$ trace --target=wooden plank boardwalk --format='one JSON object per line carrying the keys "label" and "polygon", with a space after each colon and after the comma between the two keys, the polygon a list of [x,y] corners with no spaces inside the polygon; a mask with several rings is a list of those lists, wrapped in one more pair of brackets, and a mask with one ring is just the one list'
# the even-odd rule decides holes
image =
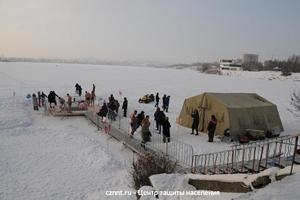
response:
{"label": "wooden plank boardwalk", "polygon": [[122,142],[122,144],[126,146],[134,152],[139,154],[143,154],[147,152],[150,153],[156,153],[155,150],[154,150],[150,148],[149,149],[147,145],[142,145],[141,141],[137,139],[132,137],[126,132],[122,130],[111,125],[111,123],[102,121],[102,119],[96,113],[100,110],[100,106],[96,105],[92,106],[88,106],[86,110],[81,110],[76,107],[72,107],[71,113],[66,110],[61,110],[56,108],[52,109],[48,109],[47,112],[53,116],[58,117],[68,117],[83,116],[85,117],[93,123],[98,129],[99,130],[101,130],[117,140]]}

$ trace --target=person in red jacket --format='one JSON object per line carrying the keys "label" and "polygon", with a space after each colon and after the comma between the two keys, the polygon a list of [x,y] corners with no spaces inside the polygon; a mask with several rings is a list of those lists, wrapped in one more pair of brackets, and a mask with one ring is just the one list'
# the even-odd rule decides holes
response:
{"label": "person in red jacket", "polygon": [[215,116],[216,115],[212,115],[211,118],[210,122],[209,122],[207,130],[208,130],[208,134],[209,138],[208,142],[213,142],[214,134],[216,128],[217,122],[217,120]]}

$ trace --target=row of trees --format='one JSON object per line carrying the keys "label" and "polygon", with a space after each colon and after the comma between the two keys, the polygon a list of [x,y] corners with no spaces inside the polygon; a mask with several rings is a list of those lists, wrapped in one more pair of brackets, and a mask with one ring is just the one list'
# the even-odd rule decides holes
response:
{"label": "row of trees", "polygon": [[261,62],[255,63],[244,63],[242,66],[244,70],[248,70],[251,71],[255,70],[259,71],[264,70],[271,70],[282,71],[283,75],[288,75],[292,72],[300,72],[300,55],[292,55],[294,56],[290,56],[287,60],[268,60],[263,63],[265,64],[259,63]]}

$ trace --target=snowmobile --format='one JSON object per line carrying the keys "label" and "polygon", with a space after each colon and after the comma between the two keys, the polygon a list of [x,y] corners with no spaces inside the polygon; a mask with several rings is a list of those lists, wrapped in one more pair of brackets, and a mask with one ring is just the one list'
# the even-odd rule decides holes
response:
{"label": "snowmobile", "polygon": [[147,94],[145,95],[137,101],[140,103],[146,103],[147,104],[154,101],[154,95],[152,94],[148,95],[150,94]]}

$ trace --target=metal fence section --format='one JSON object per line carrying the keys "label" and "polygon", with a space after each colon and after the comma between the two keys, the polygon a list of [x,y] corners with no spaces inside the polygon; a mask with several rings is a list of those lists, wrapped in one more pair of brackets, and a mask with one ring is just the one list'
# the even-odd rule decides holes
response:
{"label": "metal fence section", "polygon": [[173,138],[170,138],[170,142],[168,142],[168,138],[166,138],[161,134],[153,133],[155,134],[152,134],[151,142],[146,143],[146,146],[149,148],[159,152],[175,160],[180,164],[187,167],[190,167],[192,163],[193,151],[193,147],[190,145],[177,140]]}
{"label": "metal fence section", "polygon": [[259,142],[246,145],[237,145],[233,146],[231,150],[216,152],[207,154],[193,155],[192,173],[212,174],[243,173],[247,172],[256,173],[273,166],[281,167],[282,168],[291,165],[291,174],[292,172],[292,168],[294,163],[300,161],[295,161],[299,135],[294,135],[290,136],[286,136],[274,139]]}
{"label": "metal fence section", "polygon": [[99,130],[120,141],[134,151],[140,154],[148,152],[161,156],[167,157],[178,162],[181,166],[190,168],[193,173],[212,174],[243,173],[247,172],[256,173],[273,166],[283,167],[287,166],[291,166],[291,174],[292,172],[294,163],[300,164],[300,156],[296,154],[298,145],[298,140],[299,134],[296,135],[284,136],[262,141],[258,141],[243,145],[233,145],[230,150],[198,155],[193,155],[193,147],[190,145],[171,137],[169,143],[167,140],[162,134],[155,133],[155,131],[151,130],[152,134],[151,141],[144,144],[142,143],[141,134],[138,132],[135,133],[134,137],[130,135],[130,124],[127,118],[123,118],[117,115],[115,120],[109,119],[104,120],[96,114],[95,110],[88,110],[84,112],[87,119],[88,119],[97,126]]}
{"label": "metal fence section", "polygon": [[92,121],[96,126],[104,132],[121,141],[126,145],[135,151],[139,153],[151,152],[159,155],[163,155],[177,161],[181,165],[185,167],[191,167],[192,163],[193,153],[193,147],[190,145],[177,140],[170,137],[170,142],[164,142],[164,135],[160,134],[155,133],[155,131],[151,131],[152,133],[151,141],[146,143],[145,146],[142,142],[139,132],[136,132],[134,137],[129,135],[130,129],[129,120],[121,120],[121,116],[116,116],[116,120],[108,120],[105,122],[102,121],[101,117],[91,111],[86,111],[86,117]]}
{"label": "metal fence section", "polygon": [[96,114],[91,111],[87,111],[85,116],[97,126],[99,131],[101,130],[103,132],[117,139],[118,140],[123,142],[123,144],[127,146],[131,149],[137,153],[144,153],[147,151],[152,151],[145,148],[138,139],[134,138],[127,134],[127,132],[114,126],[111,121],[107,120],[108,121],[103,121],[103,119]]}

